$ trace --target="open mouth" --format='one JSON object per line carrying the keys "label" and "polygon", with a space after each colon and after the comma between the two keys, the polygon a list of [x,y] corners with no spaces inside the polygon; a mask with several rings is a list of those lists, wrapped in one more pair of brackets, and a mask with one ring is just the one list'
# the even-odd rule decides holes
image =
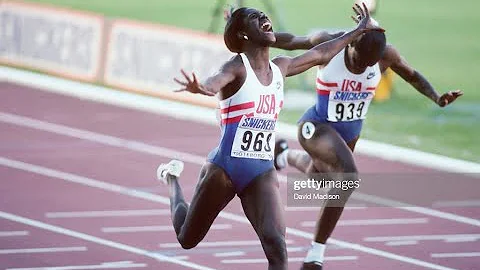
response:
{"label": "open mouth", "polygon": [[268,22],[264,22],[261,26],[261,30],[265,32],[272,32],[273,28],[272,30],[272,25],[271,23],[267,21]]}

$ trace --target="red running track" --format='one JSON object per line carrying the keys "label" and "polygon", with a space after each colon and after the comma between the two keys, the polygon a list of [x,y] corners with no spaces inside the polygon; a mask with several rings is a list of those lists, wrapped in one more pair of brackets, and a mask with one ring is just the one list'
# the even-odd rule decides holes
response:
{"label": "red running track", "polygon": [[[0,269],[33,269],[43,267],[59,267],[54,269],[219,269],[266,269],[264,254],[250,225],[246,222],[237,197],[225,210],[201,244],[192,250],[183,250],[178,245],[171,226],[168,207],[167,188],[155,180],[155,171],[158,164],[167,161],[175,155],[187,161],[181,183],[188,201],[192,196],[200,166],[206,155],[217,143],[220,129],[211,126],[59,95],[8,83],[0,83],[0,180]],[[480,269],[480,229],[477,223],[480,213],[479,207],[439,209],[470,218],[471,224],[396,208],[378,207],[360,207],[346,210],[327,250],[326,269],[393,269]],[[309,245],[318,209],[287,209],[289,269],[298,269]],[[357,155],[359,170],[370,172],[425,172],[423,168]],[[281,189],[286,199],[286,185],[282,181]],[[388,218],[393,224],[382,224]],[[361,199],[353,202],[362,205]]]}

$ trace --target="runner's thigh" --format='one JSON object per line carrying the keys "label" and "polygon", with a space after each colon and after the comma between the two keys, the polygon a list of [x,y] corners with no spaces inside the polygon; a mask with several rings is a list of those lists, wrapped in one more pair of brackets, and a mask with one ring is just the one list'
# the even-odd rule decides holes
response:
{"label": "runner's thigh", "polygon": [[211,163],[206,163],[202,168],[199,180],[186,217],[185,222],[182,228],[180,237],[182,237],[184,241],[197,244],[205,236],[214,220],[223,208],[232,200],[235,195],[235,190],[230,179],[226,174],[223,169]]}

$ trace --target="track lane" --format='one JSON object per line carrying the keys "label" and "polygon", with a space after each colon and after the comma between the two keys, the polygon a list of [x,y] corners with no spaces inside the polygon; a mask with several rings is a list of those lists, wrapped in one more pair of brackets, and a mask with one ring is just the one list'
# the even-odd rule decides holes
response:
{"label": "track lane", "polygon": [[[52,122],[116,136],[123,136],[131,140],[137,140],[154,145],[165,146],[183,151],[188,151],[203,156],[215,145],[219,130],[204,125],[183,121],[163,119],[163,117],[90,102],[79,102],[79,100],[51,94],[46,95],[42,92],[28,89],[17,89],[15,95],[7,91],[11,95],[7,102],[0,102],[3,111],[29,116]],[[37,162],[41,165],[77,173],[91,177],[99,177],[115,183],[122,183],[130,187],[151,190],[157,193],[162,194],[155,182],[151,182],[152,178],[152,171],[163,158],[153,157],[143,154],[133,154],[128,151],[108,147],[85,141],[58,136],[45,132],[34,132],[16,127],[2,125],[2,135],[8,133],[8,143],[2,144],[2,152],[13,158],[19,158],[23,161]],[[187,196],[191,196],[199,169],[198,165],[187,166],[185,177],[185,183]],[[386,166],[378,166],[379,161],[363,157],[358,157],[361,169],[378,168],[395,170],[394,162],[388,162],[380,161]],[[200,130],[202,137],[202,143],[199,148],[191,149],[193,145],[199,146],[198,141],[191,140],[191,134],[177,137],[192,142],[184,144],[175,142],[175,137],[189,130]],[[293,213],[287,212],[289,225],[298,226],[293,220],[298,220],[306,214],[301,212]],[[19,110],[22,106],[22,100],[25,96],[38,98],[33,106]],[[227,210],[241,215],[241,209],[238,203],[232,203]],[[344,219],[365,217],[365,212],[356,217],[355,210],[347,211]],[[385,212],[391,215],[392,211],[379,211],[369,209],[366,213],[374,213],[372,217],[382,216]],[[344,234],[347,239],[353,240],[360,236],[358,228],[354,232]],[[361,258],[369,258],[365,263],[376,261],[377,257],[362,254],[358,261],[365,261]],[[80,116],[93,112],[101,111],[99,119]],[[169,129],[172,123],[188,123],[188,127],[181,125],[177,128]],[[407,168],[415,171],[421,169],[401,164],[396,170]],[[337,229],[335,236],[339,235],[345,237],[340,233],[349,231],[349,229]],[[418,254],[417,247],[405,252]],[[25,149],[25,141],[31,142],[31,148]],[[440,224],[440,228],[446,228],[450,224]],[[20,98],[15,98],[16,93],[20,91]],[[309,241],[302,240],[304,247]],[[9,149],[8,145],[18,146]],[[457,228],[462,232],[466,228]],[[118,160],[123,160],[118,167]],[[417,228],[409,228],[407,232]],[[175,132],[166,134],[169,130]],[[50,154],[45,156],[45,150]],[[366,228],[370,233],[372,228]],[[328,264],[334,266],[334,261]],[[375,163],[375,167],[368,165]],[[297,255],[301,258],[304,254]],[[72,150],[75,154],[72,158]],[[132,186],[132,178],[135,182]],[[311,215],[316,216],[314,211]]]}

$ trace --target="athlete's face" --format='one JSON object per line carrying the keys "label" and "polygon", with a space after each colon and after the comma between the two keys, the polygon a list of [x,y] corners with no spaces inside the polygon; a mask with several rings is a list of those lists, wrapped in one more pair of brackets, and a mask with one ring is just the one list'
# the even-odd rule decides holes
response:
{"label": "athlete's face", "polygon": [[356,68],[360,69],[364,69],[370,66],[372,66],[376,64],[381,58],[381,54],[373,55],[369,55],[359,52],[354,46],[354,50],[352,52],[352,56],[353,64]]}
{"label": "athlete's face", "polygon": [[273,30],[272,24],[270,20],[264,13],[259,11],[255,9],[249,8],[246,12],[244,23],[245,28],[244,29],[249,41],[259,44],[263,46],[268,46],[273,44],[276,40]]}
{"label": "athlete's face", "polygon": [[[351,55],[352,63],[355,69],[361,70],[374,65],[382,58],[383,50],[379,50],[375,49],[379,46],[365,46],[365,39],[363,41],[364,35],[359,36],[351,45],[353,50],[350,50]],[[359,45],[363,42],[363,46]],[[361,46],[364,49],[360,49]]]}

